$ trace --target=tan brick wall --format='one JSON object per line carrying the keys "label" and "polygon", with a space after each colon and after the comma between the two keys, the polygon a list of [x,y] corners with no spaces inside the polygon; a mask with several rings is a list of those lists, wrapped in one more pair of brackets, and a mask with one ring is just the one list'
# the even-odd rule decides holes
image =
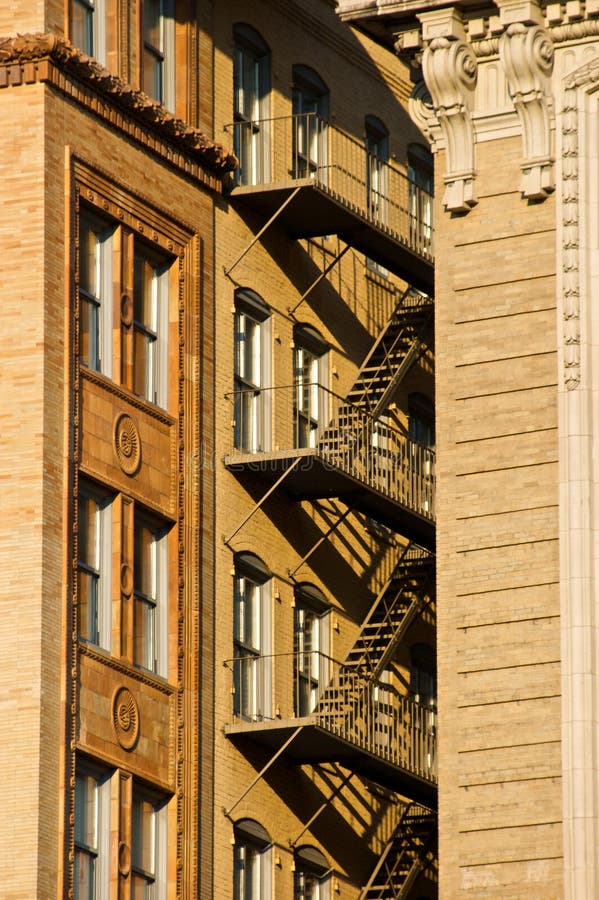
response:
{"label": "tan brick wall", "polygon": [[[440,756],[440,895],[444,898],[556,898],[562,896],[558,559],[557,554],[557,401],[554,200],[527,204],[518,192],[520,139],[479,143],[477,150],[479,204],[467,216],[450,218],[442,209],[438,182],[436,327],[437,359],[439,752]],[[436,170],[444,171],[442,154]]]}

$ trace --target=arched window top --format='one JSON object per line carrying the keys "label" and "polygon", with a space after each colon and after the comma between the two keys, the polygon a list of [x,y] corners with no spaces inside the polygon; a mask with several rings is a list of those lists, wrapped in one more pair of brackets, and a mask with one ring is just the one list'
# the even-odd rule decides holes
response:
{"label": "arched window top", "polygon": [[329,89],[327,85],[318,73],[311,67],[301,64],[295,64],[292,69],[293,81],[294,87],[300,89],[307,94],[310,94],[315,97],[322,97],[329,94]]}
{"label": "arched window top", "polygon": [[330,606],[321,590],[314,585],[308,582],[303,582],[296,585],[294,593],[295,600],[303,605],[308,606],[318,615],[322,615],[330,609]]}
{"label": "arched window top", "polygon": [[432,170],[433,168],[433,158],[429,148],[421,144],[415,143],[408,144],[407,150],[409,162],[422,167],[427,167]]}
{"label": "arched window top", "polygon": [[251,26],[245,23],[236,23],[233,27],[233,34],[236,45],[248,50],[253,54],[256,59],[259,59],[270,54],[270,48],[259,33]]}
{"label": "arched window top", "polygon": [[237,552],[234,557],[234,561],[236,572],[241,575],[246,575],[260,583],[264,583],[272,577],[272,574],[264,562],[252,552]]}
{"label": "arched window top", "polygon": [[294,344],[308,349],[317,356],[325,354],[330,348],[330,346],[317,329],[308,324],[296,324],[293,332],[294,340]]}
{"label": "arched window top", "polygon": [[265,848],[272,843],[270,836],[264,827],[257,821],[249,818],[245,818],[237,821],[234,825],[235,838],[239,841],[252,843],[259,848]]}
{"label": "arched window top", "polygon": [[256,292],[247,288],[238,288],[235,293],[235,305],[238,310],[247,313],[257,320],[262,321],[268,318],[271,314],[270,308]]}
{"label": "arched window top", "polygon": [[365,127],[367,138],[380,140],[388,138],[389,133],[388,129],[382,120],[377,116],[369,114],[365,118]]}
{"label": "arched window top", "polygon": [[315,874],[320,877],[330,870],[330,865],[322,852],[313,846],[305,845],[295,850],[295,863],[298,868],[307,868]]}
{"label": "arched window top", "polygon": [[436,671],[436,658],[434,649],[429,644],[423,643],[414,643],[410,649],[410,653],[411,665],[419,669],[433,673]]}

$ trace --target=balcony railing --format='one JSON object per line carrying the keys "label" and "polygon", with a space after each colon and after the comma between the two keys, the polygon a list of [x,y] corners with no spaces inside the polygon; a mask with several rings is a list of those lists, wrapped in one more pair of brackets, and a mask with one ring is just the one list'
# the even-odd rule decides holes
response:
{"label": "balcony railing", "polygon": [[[232,444],[227,455],[227,462],[246,461],[248,454],[262,455],[301,452],[306,456],[316,456],[326,465],[341,471],[429,520],[434,521],[435,467],[435,451],[412,440],[381,417],[375,420],[362,409],[319,384],[298,384],[272,388],[260,388],[232,392],[226,395],[233,407],[233,427]],[[274,434],[271,422],[277,423]]]}
{"label": "balcony railing", "polygon": [[235,152],[240,162],[236,183],[243,187],[256,186],[273,187],[308,179],[320,189],[376,227],[386,232],[422,258],[433,260],[433,198],[424,188],[413,183],[395,163],[377,156],[366,149],[363,143],[313,112],[275,118],[238,122],[225,126],[225,131],[232,133]]}
{"label": "balcony railing", "polygon": [[227,660],[224,664],[230,673],[233,704],[232,724],[298,720],[318,726],[342,740],[393,765],[429,782],[436,782],[436,734],[434,709],[425,706],[400,693],[394,685],[378,680],[367,681],[357,673],[348,671],[336,661],[318,651],[304,651],[294,653],[258,656],[246,656]]}

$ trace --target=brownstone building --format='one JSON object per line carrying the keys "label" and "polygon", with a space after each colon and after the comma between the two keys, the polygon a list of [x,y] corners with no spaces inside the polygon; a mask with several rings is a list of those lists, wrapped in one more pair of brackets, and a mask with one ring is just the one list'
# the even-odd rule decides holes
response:
{"label": "brownstone building", "polygon": [[333,0],[211,3],[206,0],[49,0],[0,8],[0,104],[4,211],[0,236],[3,262],[2,445],[2,745],[4,814],[0,828],[0,898],[296,900],[432,899],[437,896],[436,811],[435,466],[432,159],[427,140],[408,114],[410,68],[389,48],[339,19]]}

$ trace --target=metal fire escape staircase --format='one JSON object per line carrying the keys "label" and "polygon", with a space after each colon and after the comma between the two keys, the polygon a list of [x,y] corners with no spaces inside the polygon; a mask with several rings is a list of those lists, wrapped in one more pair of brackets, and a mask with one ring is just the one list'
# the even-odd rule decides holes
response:
{"label": "metal fire escape staircase", "polygon": [[358,900],[406,900],[419,875],[427,869],[434,881],[437,876],[437,819],[436,814],[427,809],[416,804],[408,804],[405,809],[392,835],[378,861],[367,883],[361,891]]}

